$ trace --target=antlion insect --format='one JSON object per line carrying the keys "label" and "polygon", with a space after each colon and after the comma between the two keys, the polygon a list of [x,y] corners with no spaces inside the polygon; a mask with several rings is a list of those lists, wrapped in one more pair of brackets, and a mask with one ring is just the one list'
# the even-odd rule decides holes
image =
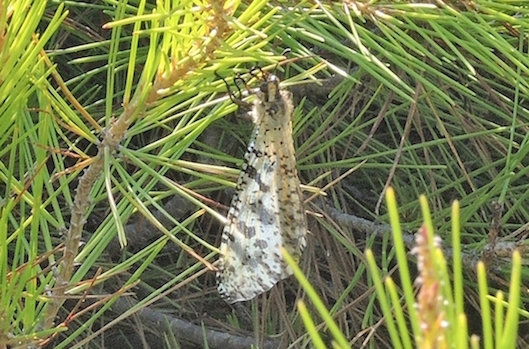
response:
{"label": "antlion insect", "polygon": [[221,242],[217,279],[219,294],[229,303],[249,300],[270,289],[279,281],[293,274],[282,255],[279,247],[283,247],[298,261],[306,244],[307,223],[303,205],[303,197],[296,168],[295,152],[292,135],[292,118],[293,106],[291,93],[280,88],[278,78],[272,75],[266,79],[255,93],[256,97],[253,105],[252,116],[255,128],[245,156],[245,161],[229,211]]}

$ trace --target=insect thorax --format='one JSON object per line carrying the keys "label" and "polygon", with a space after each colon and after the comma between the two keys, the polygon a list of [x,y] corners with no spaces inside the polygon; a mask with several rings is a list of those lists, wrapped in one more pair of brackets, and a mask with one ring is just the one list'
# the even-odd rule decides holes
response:
{"label": "insect thorax", "polygon": [[[256,124],[261,124],[265,123],[269,128],[279,128],[290,127],[293,108],[291,101],[292,100],[290,92],[285,90],[278,90],[278,91],[273,100],[264,98],[271,98],[271,95],[265,93],[259,92],[260,96],[256,100],[254,108],[254,115],[259,117],[261,119],[255,120]],[[268,82],[266,85],[271,86],[272,82]]]}

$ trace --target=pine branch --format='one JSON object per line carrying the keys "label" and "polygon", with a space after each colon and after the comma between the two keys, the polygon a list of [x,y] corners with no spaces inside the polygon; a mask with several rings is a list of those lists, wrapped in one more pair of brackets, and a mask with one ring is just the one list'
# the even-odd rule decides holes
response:
{"label": "pine branch", "polygon": [[[82,231],[86,221],[85,216],[90,205],[90,192],[94,184],[103,172],[105,153],[113,154],[117,151],[134,116],[138,115],[149,105],[161,98],[159,91],[173,85],[178,81],[184,78],[189,73],[206,62],[220,46],[223,38],[227,37],[230,31],[227,19],[230,14],[225,12],[222,1],[212,1],[210,9],[214,18],[209,24],[213,26],[210,32],[210,37],[205,38],[202,46],[198,45],[201,49],[201,58],[196,60],[188,59],[182,66],[177,66],[179,58],[175,58],[172,62],[170,75],[166,75],[164,70],[159,70],[151,87],[142,84],[139,88],[151,88],[145,99],[145,93],[137,93],[118,118],[112,121],[109,127],[103,134],[103,139],[99,145],[95,160],[80,179],[74,199],[69,229],[65,237],[65,247],[63,257],[60,263],[59,270],[53,290],[51,300],[47,307],[45,315],[39,327],[44,330],[52,327],[58,312],[65,300],[65,296],[74,270],[74,262],[79,250]],[[197,57],[197,52],[192,56]]]}

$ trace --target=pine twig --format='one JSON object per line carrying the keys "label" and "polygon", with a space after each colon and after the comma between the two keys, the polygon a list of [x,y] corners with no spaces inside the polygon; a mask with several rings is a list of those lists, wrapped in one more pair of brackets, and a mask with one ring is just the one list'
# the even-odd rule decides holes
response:
{"label": "pine twig", "polygon": [[[244,349],[259,345],[254,336],[247,336],[220,331],[205,327],[168,314],[162,310],[158,311],[150,307],[144,307],[136,313],[139,317],[142,324],[150,326],[159,330],[165,330],[173,333],[178,340],[189,342],[197,346],[201,346],[208,342],[208,348],[217,349],[229,348],[236,349]],[[115,302],[112,306],[112,311],[118,314],[124,314],[137,303],[130,297],[126,298],[122,297]],[[264,341],[262,348],[270,349],[279,347],[277,340],[269,339]]]}
{"label": "pine twig", "polygon": [[[79,250],[82,231],[86,221],[85,216],[90,205],[90,192],[94,184],[104,171],[104,155],[107,150],[109,155],[118,150],[119,145],[125,136],[126,131],[130,125],[134,116],[141,114],[137,111],[158,100],[162,96],[157,92],[173,85],[187,74],[206,62],[216,49],[220,47],[223,37],[227,36],[230,30],[229,24],[226,19],[230,16],[225,12],[222,2],[212,1],[210,9],[214,15],[211,24],[210,37],[204,38],[204,44],[201,49],[203,54],[199,60],[187,60],[182,66],[177,67],[178,61],[173,61],[171,73],[167,76],[163,70],[159,71],[145,101],[138,100],[143,93],[136,94],[137,98],[130,101],[125,108],[122,114],[116,119],[112,120],[110,125],[103,134],[103,139],[98,146],[98,152],[93,163],[88,168],[79,181],[75,194],[69,228],[65,238],[65,246],[64,253],[59,265],[59,270],[49,303],[45,311],[45,315],[39,326],[42,330],[50,328],[54,325],[54,320],[66,298],[65,294],[68,288],[75,266],[74,262]],[[146,83],[143,88],[148,88]]]}
{"label": "pine twig", "polygon": [[[497,271],[509,269],[512,261],[512,254],[516,248],[523,254],[528,252],[529,248],[524,245],[522,241],[501,241],[493,240],[484,245],[481,251],[473,250],[462,244],[462,260],[467,269],[473,272],[477,271],[477,265],[480,260],[485,260],[488,268],[493,271]],[[326,204],[325,208],[332,218],[341,225],[350,227],[365,234],[366,238],[374,234],[381,237],[392,229],[390,225],[378,223],[353,215],[342,212]],[[404,245],[411,251],[415,245],[415,232],[403,232]],[[444,254],[447,259],[451,259],[453,254],[451,247],[444,244],[442,248]],[[492,222],[493,226],[496,223]]]}

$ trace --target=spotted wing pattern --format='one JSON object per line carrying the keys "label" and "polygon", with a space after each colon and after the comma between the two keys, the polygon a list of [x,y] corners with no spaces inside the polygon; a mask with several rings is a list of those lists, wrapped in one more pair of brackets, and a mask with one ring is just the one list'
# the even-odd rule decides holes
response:
{"label": "spotted wing pattern", "polygon": [[245,156],[245,162],[237,184],[237,191],[231,203],[221,241],[217,280],[219,293],[229,303],[249,300],[270,289],[279,281],[292,275],[292,271],[281,255],[280,247],[284,247],[295,259],[299,259],[306,244],[307,225],[299,179],[297,174],[294,145],[292,135],[292,94],[279,88],[279,80],[272,75],[261,87],[256,94],[256,99],[252,110],[255,126],[253,136]]}

